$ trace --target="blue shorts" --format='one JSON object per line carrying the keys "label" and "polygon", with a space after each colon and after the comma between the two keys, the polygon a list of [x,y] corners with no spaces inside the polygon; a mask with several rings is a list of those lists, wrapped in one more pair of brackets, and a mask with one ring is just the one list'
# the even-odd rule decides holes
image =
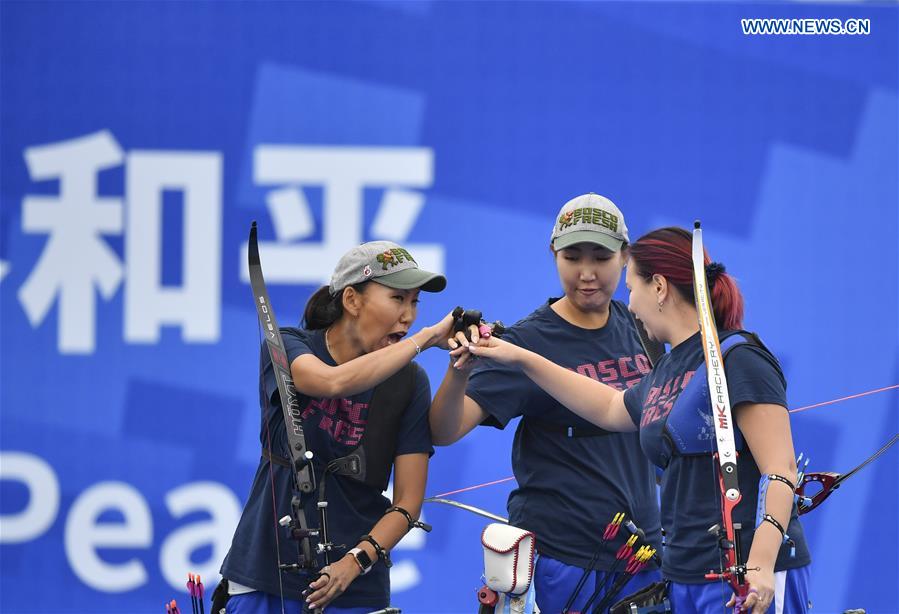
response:
{"label": "blue shorts", "polygon": [[[550,613],[558,613],[562,611],[585,569],[563,563],[542,554],[537,561],[534,577],[537,604],[541,612]],[[613,574],[602,571],[593,571],[587,579],[570,609],[579,613],[597,587],[608,581],[607,589],[623,574],[617,572]],[[616,602],[622,597],[635,592],[652,583],[661,579],[660,571],[654,570],[643,572],[634,576],[609,605]],[[596,605],[605,593],[604,589],[593,602],[592,607]]]}
{"label": "blue shorts", "polygon": [[[279,596],[258,591],[233,595],[227,601],[226,614],[282,614],[281,600]],[[382,608],[378,607],[362,607],[348,608],[326,607],[324,610],[325,614],[368,614]],[[303,614],[303,603],[296,600],[284,599],[284,614]]]}
{"label": "blue shorts", "polygon": [[[724,609],[724,605],[732,597],[732,591],[729,585],[718,582],[703,584],[686,584],[670,582],[669,597],[673,611],[677,614],[720,614]],[[809,610],[809,593],[810,565],[775,573],[775,597],[767,612],[771,614],[806,614]]]}

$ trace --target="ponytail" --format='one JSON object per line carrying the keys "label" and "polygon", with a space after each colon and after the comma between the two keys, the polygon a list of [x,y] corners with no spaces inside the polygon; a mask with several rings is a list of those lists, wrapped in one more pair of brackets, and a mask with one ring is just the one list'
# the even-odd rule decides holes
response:
{"label": "ponytail", "polygon": [[[717,325],[724,330],[735,330],[743,328],[744,304],[743,298],[734,278],[724,271],[723,266],[721,271],[714,280],[708,279],[711,286],[711,299]],[[707,253],[704,260],[709,261]]]}
{"label": "ponytail", "polygon": [[[695,303],[692,260],[692,236],[686,229],[675,227],[668,227],[652,231],[639,239],[629,247],[629,256],[636,265],[638,274],[647,281],[655,274],[661,275],[691,304]],[[743,323],[744,301],[733,277],[725,272],[723,265],[712,263],[706,251],[704,257],[711,293],[711,300],[717,326],[723,330],[734,330],[742,328]]]}

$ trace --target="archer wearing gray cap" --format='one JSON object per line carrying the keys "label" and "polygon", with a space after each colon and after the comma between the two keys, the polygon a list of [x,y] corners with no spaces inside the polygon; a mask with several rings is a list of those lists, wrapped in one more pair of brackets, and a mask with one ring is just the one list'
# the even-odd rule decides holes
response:
{"label": "archer wearing gray cap", "polygon": [[[297,561],[297,542],[277,537],[281,527],[272,523],[290,507],[293,486],[289,446],[283,408],[270,353],[264,350],[260,371],[262,456],[248,500],[221,571],[230,584],[228,608],[235,611],[282,612],[281,603],[291,611],[375,611],[389,607],[389,552],[415,524],[421,509],[429,457],[433,452],[428,416],[432,393],[426,372],[412,359],[432,346],[446,347],[454,322],[450,313],[434,324],[414,330],[420,291],[439,292],[447,286],[445,276],[420,269],[411,253],[393,242],[375,241],[352,248],[338,262],[329,285],[320,287],[307,302],[302,327],[282,327],[283,350],[297,394],[288,407],[290,420],[301,420],[308,449],[313,455],[318,489],[304,502],[306,514],[326,513],[330,540],[345,545],[318,574],[280,574],[280,561]],[[394,487],[392,502],[382,495],[392,474]],[[327,483],[326,508],[311,509],[310,504],[324,496]]]}
{"label": "archer wearing gray cap", "polygon": [[[598,587],[619,577],[613,550],[596,551],[595,530],[621,511],[646,534],[645,542],[660,548],[660,523],[654,470],[641,450],[636,435],[612,434],[594,427],[544,391],[528,376],[528,366],[512,366],[488,359],[477,368],[449,373],[432,401],[430,421],[432,435],[437,445],[449,445],[480,425],[504,427],[520,417],[510,459],[519,486],[510,493],[508,501],[509,523],[537,534],[536,547],[540,555],[534,565],[533,582],[536,604],[542,612],[588,611],[594,584]],[[518,346],[582,376],[625,389],[636,384],[649,369],[649,363],[627,306],[614,298],[627,257],[628,232],[621,211],[608,198],[589,192],[566,202],[552,218],[551,250],[561,289],[561,297],[550,298],[506,331],[501,341],[490,337],[451,352],[460,364],[467,355],[475,356]],[[621,594],[633,592],[660,578],[654,563],[633,577]],[[530,276],[526,282],[539,286]]]}
{"label": "archer wearing gray cap", "polygon": [[353,248],[344,255],[337,264],[330,282],[329,291],[332,296],[348,286],[368,281],[373,281],[395,289],[412,289],[417,288],[430,292],[441,292],[446,286],[446,278],[442,275],[422,270],[409,252],[397,244],[389,241],[372,241]]}
{"label": "archer wearing gray cap", "polygon": [[589,193],[577,197],[565,203],[559,212],[551,236],[552,248],[557,251],[579,243],[595,243],[617,253],[629,241],[628,233],[623,214],[615,204],[606,197],[593,193]]}

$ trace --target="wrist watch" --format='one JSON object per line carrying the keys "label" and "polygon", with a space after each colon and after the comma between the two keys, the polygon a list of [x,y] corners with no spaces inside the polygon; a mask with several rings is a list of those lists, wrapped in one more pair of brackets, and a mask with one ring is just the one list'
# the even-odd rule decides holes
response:
{"label": "wrist watch", "polygon": [[352,555],[361,570],[362,575],[367,574],[373,566],[373,563],[370,557],[366,551],[357,547],[351,549],[348,553]]}

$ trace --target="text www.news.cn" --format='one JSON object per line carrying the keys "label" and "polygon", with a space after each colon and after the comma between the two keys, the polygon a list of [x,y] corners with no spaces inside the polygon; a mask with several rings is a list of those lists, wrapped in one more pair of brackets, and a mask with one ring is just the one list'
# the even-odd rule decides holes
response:
{"label": "text www.news.cn", "polygon": [[806,18],[802,19],[768,18],[746,18],[741,20],[742,33],[747,36],[756,35],[869,35],[871,27],[870,19],[847,19],[843,20],[835,18],[821,19]]}

